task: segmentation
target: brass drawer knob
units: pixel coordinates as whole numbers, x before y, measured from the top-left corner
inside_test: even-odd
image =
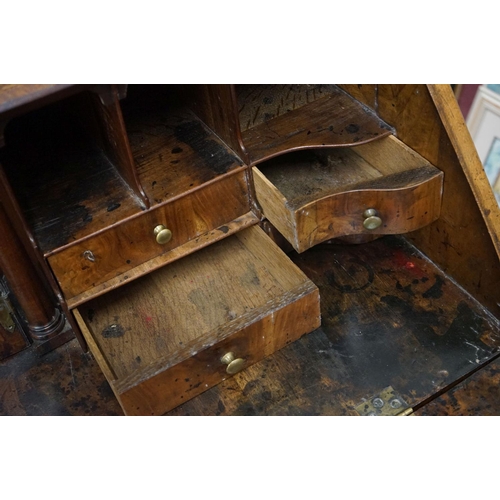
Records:
[[[163,225],[157,225],[154,229],[154,234],[156,238],[157,243],[161,245],[168,243],[171,239],[172,238],[172,234],[171,230],[170,230]]]
[[[382,219],[378,216],[378,212],[375,209],[371,208],[364,211],[363,216],[365,220],[363,221],[363,225],[365,229],[372,230],[376,229],[382,225]]]
[[[234,353],[232,352],[227,352],[221,359],[222,363],[227,365],[226,372],[229,374],[235,374],[242,370],[245,364],[245,360],[241,358],[235,358]]]

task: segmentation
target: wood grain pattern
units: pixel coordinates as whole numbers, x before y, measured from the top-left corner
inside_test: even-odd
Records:
[[[86,304],[79,309],[103,360],[109,365],[105,373],[114,375],[111,384],[128,414],[160,414],[227,377],[224,366],[218,361],[226,348],[237,351],[235,355],[245,357],[250,364],[319,326],[319,298],[317,289],[266,236],[259,227],[254,226],[115,291]]]
[[[378,99],[377,88],[378,86],[375,84],[339,84],[338,87],[345,91],[355,99],[360,102],[366,105],[377,113],[377,97]]]
[[[127,273],[145,262],[168,252],[200,237],[204,234],[231,222],[248,212],[250,208],[247,192],[247,181],[244,170],[240,170],[174,200],[156,207],[122,223],[108,228],[102,232],[48,256],[48,261],[56,277],[67,300],[122,274]],[[153,230],[160,223],[172,231],[172,239],[162,246],[157,243]]]
[[[350,146],[379,139],[391,133],[391,128],[368,109],[337,88],[329,86],[327,95],[311,101],[307,98],[302,98],[294,110],[293,97],[288,97],[291,110],[285,105],[287,112],[263,113],[263,118],[254,118],[250,124],[257,124],[242,132],[242,139],[252,165],[271,158],[284,152],[299,149],[319,147]],[[253,94],[249,104],[255,108],[265,108],[264,103],[270,100],[274,108],[279,99],[274,99],[273,94],[276,87],[283,93],[282,86],[271,85],[263,87],[269,91],[258,95],[263,102],[255,102]],[[246,110],[247,103],[239,102],[240,109]],[[289,86],[292,96],[294,92],[294,86]],[[252,115],[252,111],[247,111],[244,115]],[[302,90],[298,95],[305,96]]]
[[[398,138],[442,171],[445,179],[440,219],[410,235],[414,244],[440,266],[454,279],[499,318],[500,312],[498,292],[500,288],[500,267],[498,263],[498,246],[495,235],[498,229],[499,208],[492,204],[491,188],[478,164],[474,146],[466,129],[451,88],[446,85],[378,85],[379,114],[382,118],[396,128]]]
[[[63,89],[70,85],[52,84],[0,84],[0,113],[3,113],[17,107]]]
[[[109,103],[104,105],[98,95],[89,96],[93,98],[93,103],[90,103],[96,111],[95,118],[97,122],[95,126],[100,133],[96,135],[100,143],[101,147],[127,184],[137,196],[145,208],[149,208],[150,204],[148,199],[140,182],[137,170],[135,166],[118,98],[118,97],[113,91],[108,99]]]
[[[217,135],[244,161],[248,161],[247,154],[241,138],[241,132],[236,93],[234,85],[226,84],[203,84],[201,85],[187,85],[183,86],[190,107]]]
[[[159,204],[185,194],[214,179],[242,167],[243,163],[200,119],[183,104],[181,90],[174,86],[145,85],[147,86],[129,86],[127,98],[122,102],[123,114],[129,137],[132,153],[141,183],[152,205]]]
[[[451,280],[438,268],[401,237],[386,236],[376,241],[363,245],[323,244],[299,255],[292,253],[292,259],[320,289],[322,326],[259,363],[170,412],[169,415],[323,415],[355,416],[355,406],[391,385],[411,407],[417,407],[435,394],[450,387],[455,381],[485,365],[498,355],[500,344],[500,325],[485,309]]]
[[[398,237],[387,236],[367,245],[320,245],[311,250],[314,255],[306,261],[309,251],[293,258],[319,284],[323,326],[169,412],[169,416],[194,415],[356,415],[353,406],[391,384],[415,409],[424,404],[416,415],[500,414],[498,364],[484,364],[498,356],[500,328],[484,309],[435,266]],[[0,361],[0,415],[121,415],[122,411],[105,378],[91,354],[82,352],[75,340],[42,357],[27,349],[8,359]],[[477,372],[460,385],[448,391],[448,399],[438,398],[433,405],[431,398],[479,368]],[[373,272],[373,281],[362,290],[369,280]]]
[[[53,323],[56,313],[56,302],[55,297],[51,296],[43,281],[39,277],[36,269],[22,245],[14,230],[1,202],[0,203],[0,249],[0,267],[5,275],[10,288],[17,299],[27,321],[30,334],[34,339],[41,340],[52,337],[60,332],[59,326],[63,325]]]
[[[432,222],[439,216],[443,174],[392,136],[381,141],[350,149],[335,149],[328,152],[300,152],[283,156],[261,165],[262,171],[254,167],[254,180],[258,201],[262,207],[264,215],[284,235],[297,251],[301,252],[328,239],[355,234],[395,234],[409,232]],[[375,208],[384,222],[378,229],[370,230],[363,228],[363,212],[368,208]]]
[[[0,159],[28,223],[42,251],[46,253],[91,234],[141,211],[141,203],[110,162],[96,141],[85,133],[84,120],[80,120],[79,110],[81,96],[77,95],[68,99],[32,112],[12,120],[5,131],[7,146],[0,150]]]
[[[429,86],[429,92],[435,104],[444,128],[450,139],[477,203],[478,207],[481,212],[498,256],[500,257],[500,208],[491,189],[482,164],[475,148],[472,143],[472,139],[463,118],[462,112],[455,101],[451,97],[445,86]]]
[[[238,104],[239,120],[242,132],[263,124],[271,120],[308,105],[319,99],[332,96],[336,93],[336,85],[290,84],[240,84],[235,86]]]
[[[126,283],[158,269],[166,265],[201,249],[211,244],[221,240],[247,227],[257,224],[260,220],[251,212],[250,212],[222,226],[209,231],[190,241],[154,258],[136,266],[128,272],[119,275],[100,284],[90,288],[68,300],[67,304],[69,308],[74,308],[92,299],[117,288]]]

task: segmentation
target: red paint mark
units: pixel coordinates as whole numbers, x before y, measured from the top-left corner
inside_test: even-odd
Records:
[[[153,318],[150,316],[146,316],[145,318],[146,322],[150,323],[151,322]]]
[[[408,254],[400,250],[396,250],[393,254],[393,262],[397,267],[406,269],[412,272],[413,275],[418,278],[421,278],[426,275],[425,270],[421,269],[415,262],[408,260]]]

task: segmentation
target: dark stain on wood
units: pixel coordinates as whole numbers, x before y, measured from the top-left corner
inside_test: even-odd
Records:
[[[122,205],[119,203],[112,203],[108,205],[107,210],[109,212],[111,212],[119,208]]]
[[[346,127],[345,128],[345,129],[348,133],[353,134],[359,131],[360,127],[358,125],[354,124],[351,124]]]
[[[141,210],[134,195],[87,126],[85,121],[93,114],[92,106],[82,112],[81,107],[85,95],[77,96],[32,112],[11,121],[6,130],[7,146],[0,150],[0,160],[15,191],[24,214],[42,250],[46,253],[77,239],[79,234],[100,229],[110,221],[110,211],[115,218]]]
[[[436,279],[434,284],[424,293],[422,295],[423,298],[438,298],[442,296],[442,287],[444,283],[444,280],[438,275],[436,275]]]
[[[385,237],[363,245],[324,244],[300,254],[291,253],[289,257],[320,287],[323,327],[289,345],[273,355],[173,411],[172,415],[202,414],[251,415],[354,415],[357,404],[391,384],[413,408],[498,355],[499,326],[481,307],[403,239],[396,237]],[[423,297],[429,289],[429,282],[439,284],[440,297]],[[218,402],[223,400],[224,410],[219,407]]]
[[[427,402],[414,413],[418,416],[500,416],[500,360],[497,358],[490,363],[453,387],[450,390]]]
[[[35,416],[70,415],[90,416],[95,415],[122,415],[121,409],[97,364],[90,354],[82,352],[75,338],[73,340],[41,357],[32,347],[23,351],[11,358],[0,362],[0,415],[31,415]]]
[[[105,328],[101,333],[101,335],[105,338],[117,338],[122,337],[125,333],[125,329],[119,324],[112,324]]]
[[[355,405],[390,385],[413,407],[424,405],[417,414],[500,414],[500,362],[487,363],[499,355],[500,329],[497,323],[474,301],[402,238],[386,237],[363,245],[323,244],[299,255],[291,252],[290,256],[320,288],[323,326],[172,411],[168,415],[355,415]],[[0,413],[5,415],[34,414],[110,415],[122,413],[98,366],[90,355],[82,353],[75,340],[40,359],[35,359],[30,348],[0,363]],[[437,280],[436,275],[442,280],[441,297],[422,297]],[[429,402],[433,397],[487,364],[484,368],[434,402]],[[367,285],[367,267],[373,270],[373,281]],[[35,385],[51,399],[30,391]],[[335,275],[334,285],[326,270]]]
[[[224,148],[214,140],[206,128],[198,121],[185,122],[175,127],[174,132],[175,137],[180,141],[190,146],[203,160],[208,167],[218,174],[223,174],[234,164],[235,158]]]

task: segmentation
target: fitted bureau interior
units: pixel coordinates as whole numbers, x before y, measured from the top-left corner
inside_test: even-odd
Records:
[[[286,239],[293,248],[292,261],[309,261],[309,249],[341,238],[365,241],[388,234],[405,234],[430,225],[440,218],[443,192],[443,172],[397,138],[397,132],[375,113],[336,85],[226,85],[205,94],[203,86],[163,85],[128,85],[126,98],[104,105],[92,94],[77,96],[14,119],[6,130],[6,147],[0,150],[0,158],[28,223],[92,351],[127,414],[162,414],[232,375],[227,366],[239,359],[245,368],[319,326],[319,294],[313,281],[332,283],[364,311],[364,294],[355,295],[353,266],[328,260],[321,262],[323,275],[319,277],[312,270],[308,279],[258,226],[271,227]],[[368,264],[361,270],[373,281]],[[216,92],[232,99],[211,99]],[[380,299],[371,295],[371,308]]]
[[[264,215],[299,253],[329,239],[354,235],[402,234],[421,228],[437,219],[440,213],[443,173],[392,135],[377,141],[354,147],[313,149],[287,153],[252,167],[257,200],[262,208]]]
[[[236,85],[235,88],[242,143],[248,155],[251,164],[255,164],[287,151],[309,147],[348,146],[371,141],[389,135],[392,131],[391,127],[377,116],[373,111],[355,100],[348,94],[335,85],[314,85],[300,84],[288,85],[271,84],[267,85]]]
[[[249,366],[318,327],[320,320],[318,289],[257,226],[253,226],[144,277],[81,306],[75,312],[86,339],[126,414],[133,415],[156,415],[161,414],[197,395],[245,367]]]
[[[11,184],[26,221],[41,251],[47,255],[62,247],[101,230],[142,211],[145,203],[126,180],[127,174],[123,172],[129,168],[111,135],[112,123],[107,127],[103,116],[99,114],[103,107],[97,97],[89,92],[83,92],[15,118],[8,123],[5,132],[5,147],[0,149],[0,161]]]
[[[103,103],[92,93],[80,94],[12,120],[6,131],[6,144],[0,159],[16,193],[24,216],[65,297],[70,308],[106,291],[170,263],[258,221],[250,209],[247,169],[239,158],[205,125],[189,110],[178,86],[137,86],[131,85],[125,99]]]
[[[182,85],[129,85],[127,96],[121,103],[122,110],[133,157],[141,183],[152,206],[172,199],[185,194],[213,181],[241,170],[244,163],[190,110],[190,102]]]

